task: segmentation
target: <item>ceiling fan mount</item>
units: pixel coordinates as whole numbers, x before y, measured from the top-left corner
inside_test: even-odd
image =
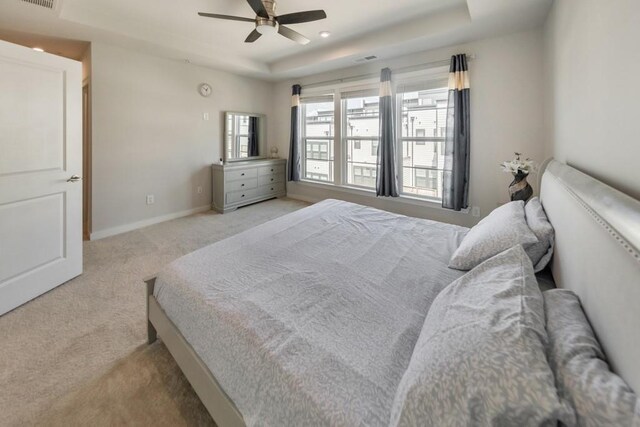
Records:
[[[275,15],[276,4],[275,0],[246,0],[256,14],[256,18],[249,18],[209,13],[199,12],[200,16],[213,18],[246,22],[254,22],[255,28],[244,41],[247,43],[253,43],[264,34],[277,33],[298,43],[304,45],[311,41],[301,34],[285,26],[288,24],[295,24],[315,21],[326,18],[326,13],[322,10],[316,10],[292,13],[279,16]]]

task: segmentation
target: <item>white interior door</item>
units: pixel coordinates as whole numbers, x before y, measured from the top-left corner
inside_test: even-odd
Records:
[[[68,181],[72,175],[81,175],[82,161],[81,63],[0,41],[0,315],[82,273],[82,182]]]

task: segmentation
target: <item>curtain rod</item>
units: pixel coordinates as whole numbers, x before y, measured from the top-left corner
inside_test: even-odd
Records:
[[[371,78],[378,77],[380,73],[369,73],[360,75],[336,79],[302,85],[302,88],[310,88],[319,87],[332,84],[336,84],[368,79]],[[442,66],[446,66],[450,64],[450,59],[443,59],[420,64],[391,69],[393,73],[405,73]],[[475,55],[467,55],[467,61],[470,62],[475,59]]]

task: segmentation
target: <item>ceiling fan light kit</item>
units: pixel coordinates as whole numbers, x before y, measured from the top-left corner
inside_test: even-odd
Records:
[[[311,41],[301,34],[283,25],[296,24],[320,20],[326,18],[326,13],[322,10],[316,10],[292,13],[279,16],[275,15],[276,4],[274,0],[246,0],[256,14],[255,18],[250,18],[240,17],[210,13],[198,12],[200,16],[212,18],[255,23],[255,28],[248,36],[245,40],[246,43],[252,43],[265,34],[273,34],[277,33],[298,43],[304,45]]]
[[[263,35],[274,34],[278,32],[278,24],[276,21],[268,19],[258,17],[256,20],[256,31]]]

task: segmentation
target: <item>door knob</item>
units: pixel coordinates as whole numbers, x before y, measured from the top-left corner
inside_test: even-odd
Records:
[[[74,174],[66,181],[69,182],[77,182],[81,180],[82,178],[79,176]]]

